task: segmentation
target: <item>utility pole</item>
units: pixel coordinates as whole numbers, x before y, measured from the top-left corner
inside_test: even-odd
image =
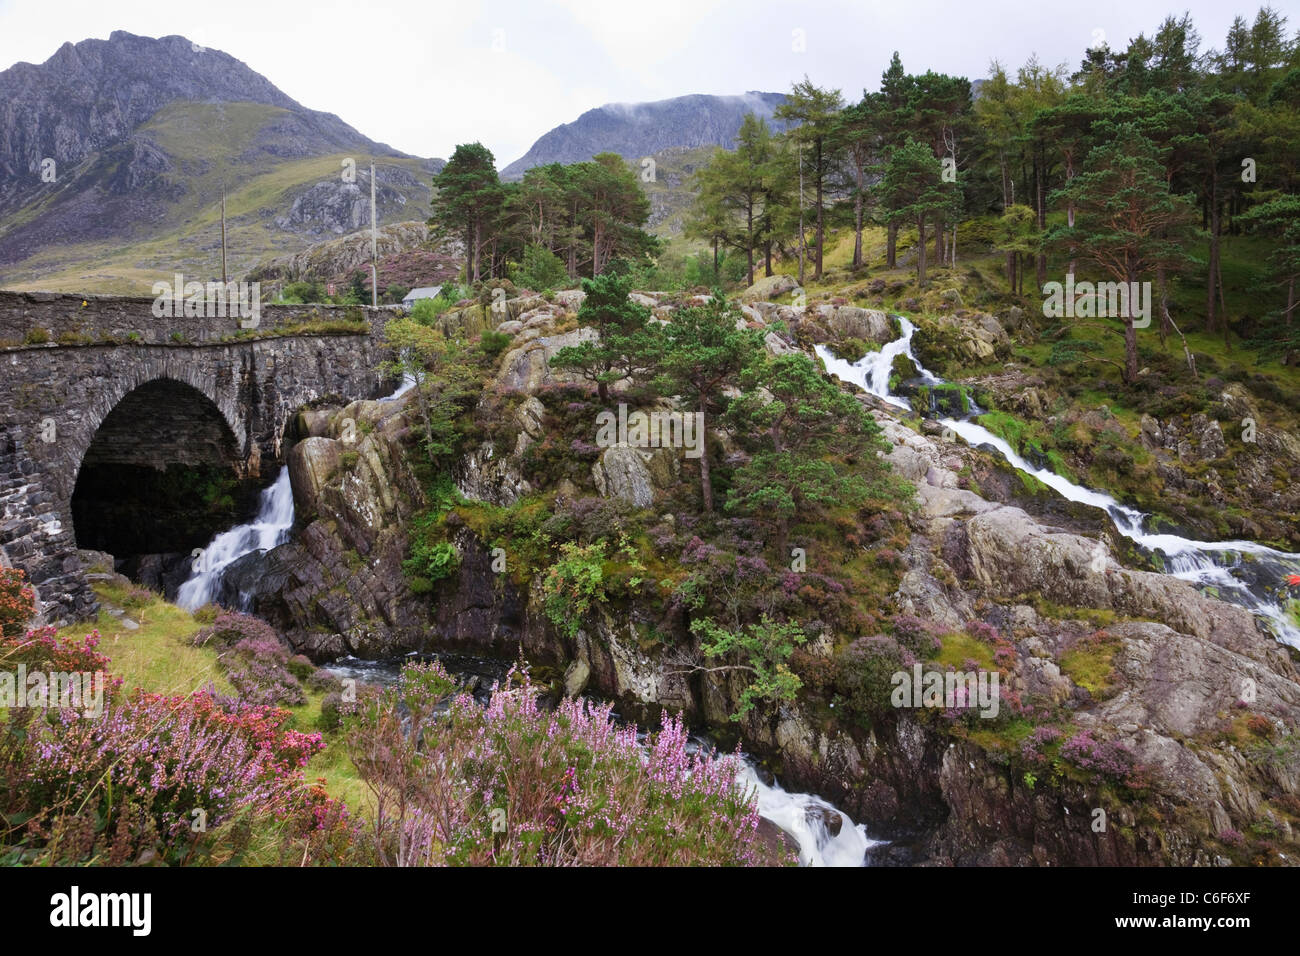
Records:
[[[802,145],[801,141],[798,145],[799,175],[799,206],[800,210],[799,225],[800,238],[799,255],[799,272],[798,276],[800,287],[804,286],[805,270],[805,237],[804,214],[804,192],[802,158]]]
[[[372,307],[377,308],[377,232],[376,199],[375,170],[374,164],[370,163],[371,187],[371,225],[372,247]]]
[[[228,284],[226,244],[226,201],[225,188],[223,184],[221,199],[221,230],[222,252],[222,280],[224,286]]]

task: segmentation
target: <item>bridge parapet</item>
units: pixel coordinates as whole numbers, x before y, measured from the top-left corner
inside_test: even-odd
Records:
[[[256,328],[242,328],[241,319],[232,311],[228,317],[184,315],[154,316],[154,296],[82,295],[52,292],[20,292],[0,290],[0,349],[40,345],[143,344],[203,344],[233,342],[296,330],[347,332],[350,325],[358,330],[368,327],[371,335],[378,335],[397,307],[261,304]]]

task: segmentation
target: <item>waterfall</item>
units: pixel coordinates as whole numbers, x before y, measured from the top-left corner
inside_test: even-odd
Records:
[[[869,849],[883,842],[869,838],[863,825],[854,823],[848,816],[814,794],[785,792],[775,781],[771,786],[762,782],[751,763],[747,759],[737,780],[741,789],[756,789],[759,814],[791,836],[799,847],[799,863],[804,866],[858,867],[866,865],[866,854]],[[833,836],[825,821],[836,818],[840,821],[839,830]]]
[[[404,373],[401,381],[397,389],[391,394],[380,399],[380,403],[389,403],[395,401],[403,396],[415,386],[416,380],[414,376],[410,373]]]
[[[1166,533],[1151,533],[1146,530],[1148,515],[1122,504],[1107,494],[1078,485],[1051,471],[1028,463],[1003,439],[973,421],[944,418],[939,421],[973,446],[989,445],[1016,469],[1037,479],[1071,501],[1097,507],[1109,514],[1119,532],[1150,552],[1159,552],[1170,575],[1202,587],[1213,587],[1221,599],[1243,606],[1265,620],[1281,642],[1300,648],[1300,627],[1291,619],[1275,595],[1284,593],[1283,582],[1288,574],[1300,573],[1300,554],[1279,551],[1251,541],[1206,542]],[[942,384],[942,380],[929,373],[914,356],[910,345],[916,327],[906,319],[898,316],[902,335],[877,352],[869,353],[856,363],[835,358],[822,344],[815,351],[832,374],[897,407],[911,408],[906,398],[889,393],[889,368],[897,354],[905,355],[915,364],[925,384]]]
[[[219,593],[223,574],[231,564],[248,554],[268,550],[286,542],[294,520],[294,504],[287,466],[282,468],[275,482],[260,493],[257,517],[252,521],[216,535],[196,560],[190,576],[179,588],[176,603],[190,611],[215,600]]]

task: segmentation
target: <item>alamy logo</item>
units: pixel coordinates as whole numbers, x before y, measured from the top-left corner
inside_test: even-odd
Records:
[[[214,318],[239,318],[241,328],[254,329],[260,325],[260,282],[185,282],[182,274],[176,273],[172,284],[164,280],[153,283],[152,290],[155,297],[151,313],[157,318],[203,317]]]
[[[699,458],[703,452],[704,429],[704,415],[702,411],[693,413],[656,410],[649,413],[636,411],[629,414],[625,403],[619,403],[617,417],[612,411],[602,411],[597,416],[596,445],[603,448],[625,445],[638,448],[655,448],[664,447],[683,448],[687,458]]]
[[[910,674],[905,671],[895,672],[891,677],[892,686],[891,703],[896,708],[935,708],[954,709],[979,708],[980,716],[986,718],[996,717],[999,711],[999,671],[943,672],[937,670],[925,671],[918,662]]]
[[[80,709],[85,717],[99,717],[103,711],[105,677],[103,671],[89,672],[27,672],[25,664],[20,663],[15,671],[0,671],[0,708],[52,708]]]
[[[151,933],[151,893],[81,893],[78,886],[73,885],[68,893],[56,893],[51,898],[50,925],[54,927],[130,927],[136,937],[147,936]]]
[[[1055,281],[1044,283],[1043,290],[1045,297],[1042,309],[1044,316],[1050,318],[1115,318],[1134,319],[1133,328],[1147,328],[1151,320],[1151,285],[1150,281],[1129,283],[1112,281],[1093,283],[1085,280],[1076,284],[1073,274],[1067,274],[1065,284]]]

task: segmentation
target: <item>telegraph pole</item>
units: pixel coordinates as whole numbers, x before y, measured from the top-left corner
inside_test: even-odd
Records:
[[[371,186],[371,226],[372,248],[372,307],[377,308],[377,227],[376,204],[375,166],[372,162],[370,166]]]
[[[226,199],[225,188],[223,184],[221,198],[221,230],[222,252],[222,279],[223,285],[227,285],[228,281],[226,247]]]

